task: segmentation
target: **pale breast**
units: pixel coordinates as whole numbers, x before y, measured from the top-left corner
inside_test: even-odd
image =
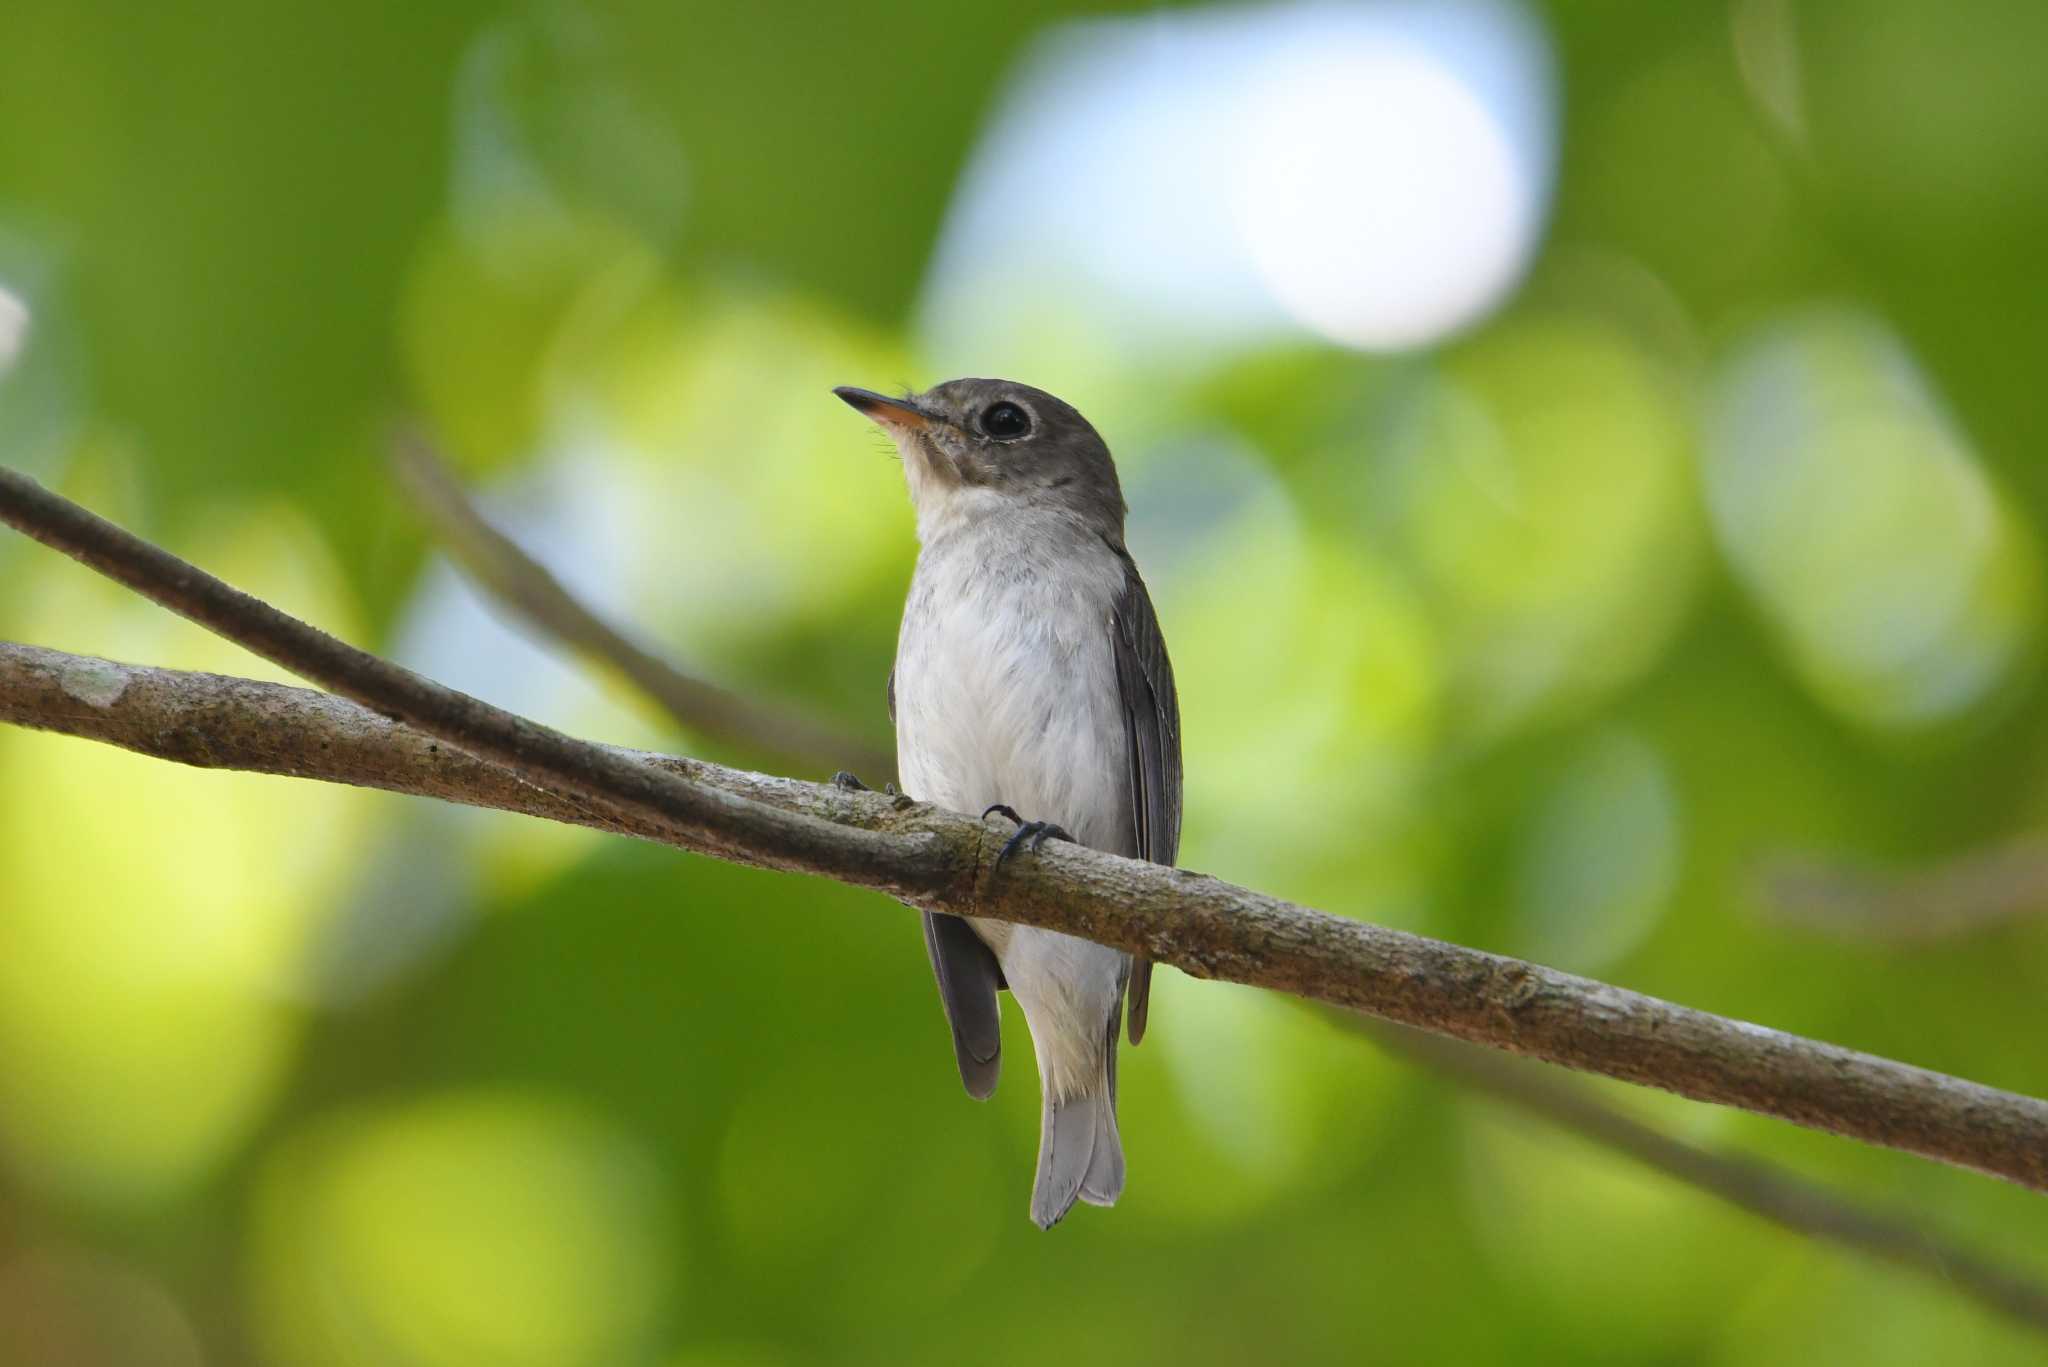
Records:
[[[999,526],[977,526],[940,539],[921,552],[899,638],[895,683],[899,770],[907,793],[974,814],[993,803],[1007,803],[1025,818],[1059,823],[1084,844],[1118,853],[1135,853],[1124,732],[1110,633],[1110,612],[1122,586],[1123,566],[1099,538],[1058,518],[1014,518]]]

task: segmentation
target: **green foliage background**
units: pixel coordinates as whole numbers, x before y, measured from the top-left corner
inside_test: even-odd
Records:
[[[1162,974],[1151,1039],[1124,1067],[1130,1194],[1042,1236],[1024,1218],[1036,1104],[1020,1032],[1008,1082],[987,1108],[961,1097],[912,918],[870,897],[574,833],[315,785],[177,770],[78,742],[0,733],[0,1352],[22,1363],[763,1364],[806,1362],[2033,1362],[2040,1345],[1935,1285],[1799,1240],[1423,1077],[1283,1000]],[[1261,888],[2040,1095],[2048,927],[2027,915],[1967,934],[1897,939],[1790,922],[1759,893],[1758,867],[1788,851],[1915,866],[2028,833],[2043,821],[2048,712],[2038,683],[2048,216],[2048,10],[2032,0],[1645,5],[1553,0],[1537,12],[1557,62],[1560,161],[1545,244],[1505,310],[1434,351],[1377,359],[1294,339],[1194,362],[1073,331],[1064,296],[987,301],[1020,314],[1017,354],[1097,419],[1117,449],[1183,686],[1190,784],[1184,862]],[[561,571],[679,655],[734,685],[796,699],[885,744],[881,687],[914,543],[898,477],[828,386],[937,380],[915,313],[948,206],[1015,66],[1042,33],[1111,5],[898,3],[816,10],[664,3],[164,6],[11,0],[0,20],[0,279],[34,307],[30,349],[0,389],[3,458],[294,612],[582,734],[736,758],[489,626],[386,475],[386,424],[414,412]],[[1616,1087],[1613,1100],[1703,1144],[1763,1154],[2045,1273],[2039,1199],[1930,1165]],[[0,635],[144,662],[273,673],[13,537],[0,539]],[[1774,121],[1738,60],[1754,24],[1796,38],[1799,118]],[[1819,416],[1795,436],[1746,416],[1788,374]],[[477,81],[524,178],[476,161]]]

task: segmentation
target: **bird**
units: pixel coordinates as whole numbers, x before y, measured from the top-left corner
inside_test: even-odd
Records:
[[[886,691],[904,794],[959,811],[1016,822],[996,865],[1055,838],[1170,866],[1178,855],[1182,793],[1180,719],[1173,673],[1153,604],[1125,541],[1126,504],[1107,443],[1074,407],[1042,390],[1007,380],[963,377],[899,397],[843,385],[834,394],[882,427],[900,452],[920,544]],[[1042,1097],[1041,1133],[1029,1216],[1048,1230],[1080,1201],[1111,1206],[1125,1186],[1125,1160],[1116,1110],[1118,1027],[1137,1045],[1146,1031],[1152,964],[1054,930],[925,911],[922,930],[963,1085],[976,1100],[993,1094],[1001,1064],[999,989],[1007,988],[1023,1012],[1035,1052]]]

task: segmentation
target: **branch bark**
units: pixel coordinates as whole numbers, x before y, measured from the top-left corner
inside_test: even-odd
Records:
[[[355,733],[354,772],[376,771],[377,786],[449,797],[475,784],[480,805],[513,805],[518,788],[583,824],[631,832],[736,862],[821,874],[925,908],[1054,928],[1166,962],[1191,974],[1282,990],[1424,1030],[1779,1118],[1996,1175],[2036,1190],[2048,1190],[2048,1102],[1719,1016],[1520,961],[1329,915],[1203,876],[1058,843],[996,872],[983,824],[930,806],[693,763],[668,764],[574,739],[441,686],[333,639],[101,520],[14,472],[0,469],[0,519],[307,678],[419,732],[387,755],[371,740],[396,730],[372,717],[341,713]],[[245,749],[268,771],[352,781],[310,728],[263,726],[266,737],[215,735],[185,703],[189,677],[156,670],[134,699],[174,703],[176,715],[111,724],[136,678],[106,674],[100,686],[13,647],[4,719],[118,742],[153,738],[149,754],[181,747],[220,763]],[[302,700],[286,689],[265,700],[335,722],[334,700]],[[267,687],[205,675],[204,690]],[[476,764],[505,772],[485,782]]]

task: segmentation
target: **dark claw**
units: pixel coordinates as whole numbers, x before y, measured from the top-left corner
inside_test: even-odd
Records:
[[[1005,816],[1021,827],[1024,823],[1024,819],[1010,806],[1000,803],[995,803],[985,808],[981,815],[981,820],[986,820],[990,814],[999,813]]]
[[[830,780],[831,784],[842,789],[853,791],[869,791],[868,787],[855,775],[849,771],[839,770],[833,774]]]
[[[1047,839],[1056,838],[1072,842],[1073,838],[1070,833],[1056,824],[1042,821],[1031,821],[1020,824],[995,860],[995,867],[999,869],[1003,864],[1020,846],[1028,843],[1030,851],[1035,854]]]

